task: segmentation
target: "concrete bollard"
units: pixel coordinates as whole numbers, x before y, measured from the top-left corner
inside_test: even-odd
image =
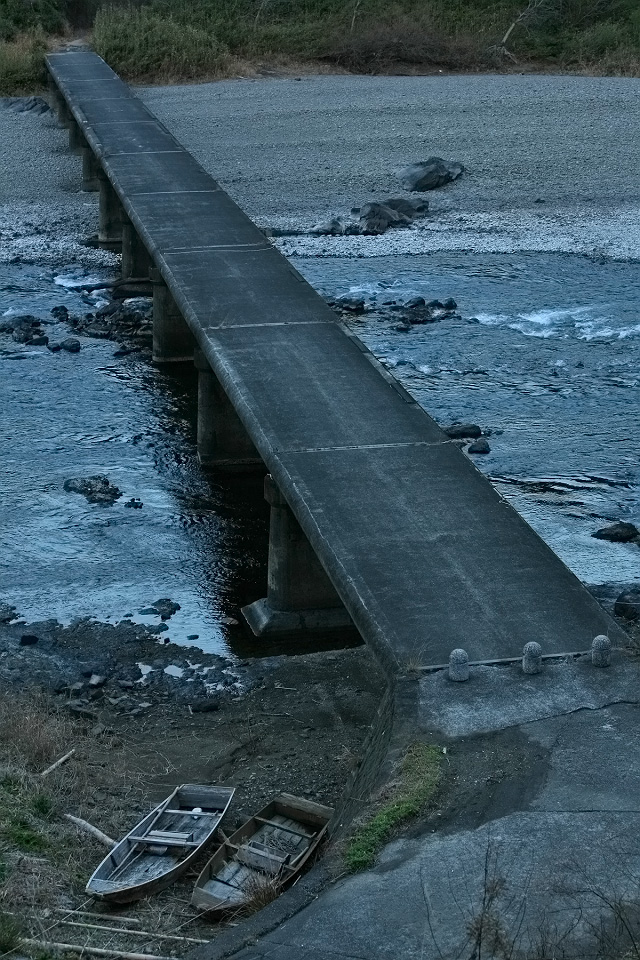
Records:
[[[467,653],[464,649],[458,648],[452,651],[449,657],[449,679],[453,681],[468,681],[470,671],[469,664],[469,658]]]
[[[592,642],[592,664],[597,667],[609,667],[611,660],[611,641],[604,635],[597,635]]]
[[[529,642],[523,647],[522,669],[525,674],[536,674],[540,672],[542,667],[542,647],[536,642]]]

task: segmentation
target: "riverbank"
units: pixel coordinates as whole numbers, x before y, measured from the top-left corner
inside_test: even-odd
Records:
[[[382,679],[366,648],[230,664],[195,650],[159,645],[152,636],[123,624],[110,628],[86,622],[65,629],[53,624],[0,624],[0,943],[4,953],[7,918],[14,919],[22,936],[95,947],[182,956],[194,944],[169,939],[174,935],[210,940],[227,926],[206,922],[189,903],[195,877],[190,875],[167,891],[116,914],[85,897],[84,886],[106,849],[65,820],[65,814],[77,815],[117,840],[180,782],[226,783],[237,789],[225,827],[228,834],[282,790],[335,806],[358,759],[382,692]],[[133,928],[131,935],[59,924],[65,918],[75,922]],[[224,678],[220,692],[207,695],[195,673],[213,678],[215,670]],[[70,671],[67,684],[58,683],[53,693],[49,681],[64,663]],[[72,749],[74,756],[43,780],[41,772]],[[23,636],[39,636],[36,644],[20,644]],[[151,661],[138,667],[137,656]],[[114,666],[105,664],[105,648]],[[153,934],[141,938],[136,929]]]
[[[125,80],[158,84],[243,76],[280,76],[292,73],[345,72],[375,75],[482,72],[570,72],[597,75],[640,76],[640,25],[633,0],[621,0],[609,5],[594,3],[587,7],[578,0],[523,3],[519,0],[457,0],[453,2],[402,0],[387,5],[378,0],[360,0],[346,5],[335,0],[297,4],[267,4],[252,0],[224,0],[213,5],[209,0],[149,0],[145,3],[105,3],[97,0],[81,5],[55,0],[47,5],[15,6],[0,17],[0,96],[33,93],[43,82],[42,58],[45,50],[69,42],[88,41]]]

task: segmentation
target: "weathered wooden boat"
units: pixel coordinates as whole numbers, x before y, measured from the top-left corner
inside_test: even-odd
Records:
[[[192,905],[213,915],[244,909],[251,905],[258,908],[273,899],[294,880],[324,839],[333,810],[329,807],[287,794],[280,794],[221,844],[198,878],[192,898]]]
[[[184,784],[174,790],[172,794],[152,811],[118,843],[94,872],[86,887],[86,892],[97,898],[119,904],[128,903],[162,890],[187,871],[195,859],[215,842],[216,831],[226,812],[233,796],[234,788],[191,784]]]

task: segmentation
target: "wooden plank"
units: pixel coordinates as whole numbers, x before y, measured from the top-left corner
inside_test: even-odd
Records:
[[[130,838],[133,842],[157,846],[195,848],[199,847],[203,841],[197,840],[193,841],[179,840],[173,840],[161,837],[155,837],[147,835],[135,837]]]
[[[189,842],[193,840],[193,832],[180,832],[160,830],[151,830],[146,836],[153,839],[161,839],[169,841],[185,841]]]
[[[236,905],[242,903],[246,898],[244,892],[240,889],[231,885],[225,884],[218,879],[213,879],[206,882],[200,889],[223,902],[232,905]]]
[[[319,826],[323,828],[333,814],[333,810],[322,805],[286,794],[283,794],[277,799],[276,804],[278,812],[292,818],[297,822],[307,823]]]
[[[219,870],[217,875],[227,881],[235,880],[235,879],[241,868],[241,865],[234,859],[225,863],[223,867]]]
[[[202,807],[204,812],[204,808],[217,809],[224,809],[228,804],[233,792],[232,788],[223,788],[211,786],[203,786],[192,784],[185,784],[179,789],[177,798],[180,806]],[[189,813],[189,810],[185,810],[184,813]]]
[[[286,858],[281,857],[266,850],[262,850],[248,844],[239,849],[237,855],[239,862],[273,876],[277,875],[282,869]]]
[[[256,815],[255,819],[266,825],[272,826],[298,836],[300,838],[311,839],[315,834],[313,833],[303,832],[299,829],[294,829],[291,827],[285,825],[285,823],[277,823],[274,816],[274,820],[266,820]],[[294,823],[295,821],[290,820],[289,822]],[[297,828],[301,826],[296,823]]]

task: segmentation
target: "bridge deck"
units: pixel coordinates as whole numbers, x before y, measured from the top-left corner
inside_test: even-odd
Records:
[[[606,632],[615,643],[622,634],[583,586],[422,409],[337,322],[331,310],[243,212],[96,54],[75,52],[48,56],[48,69],[183,314],[196,339],[315,550],[364,639],[386,657],[401,663],[418,658],[425,664],[445,662],[452,647],[464,646],[473,661],[518,656],[527,641],[538,640],[547,654],[587,648],[595,634]]]

